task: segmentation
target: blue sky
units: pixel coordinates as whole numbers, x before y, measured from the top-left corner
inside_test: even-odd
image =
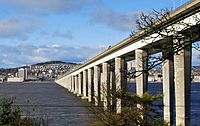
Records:
[[[114,45],[130,35],[131,31],[135,29],[135,21],[141,12],[148,12],[154,9],[158,10],[164,8],[172,9],[179,6],[183,3],[187,2],[187,0],[117,0],[11,0],[0,0],[0,67],[12,67],[52,60],[59,60],[73,62],[83,62],[103,51],[110,45]],[[194,64],[198,64],[197,56],[197,52],[194,52],[193,61]]]

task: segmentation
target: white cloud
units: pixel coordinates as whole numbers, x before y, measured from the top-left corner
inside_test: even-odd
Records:
[[[39,54],[45,53],[51,51],[50,48],[36,48],[38,49],[34,50],[34,53]]]
[[[26,44],[25,45],[9,46],[4,45],[0,45],[0,67],[6,67],[10,66],[14,67],[16,66],[20,66],[24,64],[30,64],[47,61],[52,60],[58,60],[72,62],[77,62],[79,63],[84,62],[89,59],[95,56],[106,49],[106,47],[104,46],[89,47],[85,46],[74,47],[69,45],[58,45],[60,44],[52,45],[48,45],[38,46]],[[200,52],[195,50],[193,50],[193,58],[192,56],[193,61],[193,65],[200,65],[200,58],[198,58],[200,54]]]
[[[27,59],[29,59],[29,61],[34,63],[37,62],[43,62],[51,60],[45,57],[35,56],[27,56]]]
[[[52,37],[60,37],[64,38],[73,39],[73,37],[72,32],[68,31],[69,32],[63,32],[56,30],[58,31],[55,31],[52,35]]]
[[[50,46],[53,48],[60,48],[61,46],[62,45],[54,44]]]
[[[47,61],[52,60],[58,60],[72,62],[83,62],[96,55],[101,52],[106,48],[102,47],[85,47],[79,46],[81,47],[75,47],[64,45],[52,45],[48,46],[44,45],[45,46],[41,46],[29,45],[28,44],[24,45],[12,46],[0,45],[0,59],[1,57],[0,63],[0,67],[6,67],[10,66],[14,67],[16,66],[20,66],[24,64],[30,64]]]
[[[134,30],[135,26],[135,22],[137,18],[138,19],[139,15],[138,17],[139,13],[137,12],[120,13],[119,13],[112,11],[114,10],[103,8],[105,9],[97,9],[92,15],[92,17],[91,22],[95,24],[104,24],[110,27],[111,28],[123,31],[129,31],[129,32],[133,30]]]
[[[12,17],[7,19],[1,20],[0,21],[0,37],[14,37],[18,36],[18,37],[20,36],[22,38],[26,37],[24,33],[30,32],[34,26],[35,26],[33,22],[30,22],[28,23],[20,21],[19,18],[15,17]]]
[[[85,6],[87,7],[92,4],[96,3],[99,0],[16,0],[12,1],[8,0],[0,0],[0,4],[3,5],[5,5],[17,9],[15,10],[20,10],[24,12],[29,11],[42,13],[51,12],[68,12],[74,10],[79,10],[83,7]]]
[[[36,30],[41,30],[39,26],[43,26],[41,25],[43,22],[43,18],[36,18],[38,19],[31,17],[33,18],[28,17],[28,19],[25,15],[25,17],[10,17],[6,19],[0,20],[0,38],[12,38],[10,39],[16,38],[20,40],[27,40],[30,36],[30,34],[34,32]],[[65,38],[70,40],[74,38],[73,37],[72,32],[68,31],[64,31],[57,30],[53,31],[46,31],[45,33],[41,33],[42,35],[43,36],[48,35],[49,37],[56,38]]]
[[[3,59],[1,62],[4,64],[11,65],[15,64],[14,63],[6,59]]]

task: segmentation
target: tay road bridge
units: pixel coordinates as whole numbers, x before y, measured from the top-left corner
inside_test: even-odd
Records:
[[[147,91],[148,77],[147,71],[148,69],[148,56],[161,52],[162,54],[162,63],[163,85],[163,90],[164,120],[173,124],[173,107],[175,104],[176,118],[176,125],[189,126],[190,124],[190,116],[191,72],[192,43],[199,41],[200,35],[200,0],[192,0],[174,11],[169,13],[169,15],[163,19],[159,20],[151,27],[140,31],[124,40],[119,43],[87,61],[83,64],[70,72],[65,74],[57,79],[56,83],[62,86],[72,93],[76,94],[89,102],[93,102],[95,105],[99,105],[101,101],[105,107],[108,103],[105,98],[97,98],[100,97],[106,97],[101,94],[102,87],[107,87],[106,90],[110,90],[113,85],[118,89],[124,89],[127,84],[126,74],[127,68],[127,62],[131,60],[135,60],[136,76],[136,91],[137,95],[142,96]],[[118,99],[116,106],[119,108],[116,112],[120,112],[123,100]],[[173,101],[175,96],[175,102]]]

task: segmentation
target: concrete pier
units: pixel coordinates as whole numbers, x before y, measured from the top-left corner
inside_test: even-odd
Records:
[[[102,107],[104,100],[103,97],[104,99],[103,90],[103,73],[101,71],[100,76],[100,104]]]
[[[96,106],[101,104],[99,104],[100,102],[100,98],[101,100],[100,95],[101,97],[100,92],[100,85],[101,81],[100,83],[101,79],[101,74],[100,67],[98,66],[94,66],[94,94],[95,104]]]
[[[90,102],[94,102],[94,70],[91,68],[89,68],[88,71],[88,101]]]
[[[115,72],[111,70],[110,73],[110,93],[111,97],[110,102],[111,100],[110,104],[110,108],[113,112],[116,111],[116,107],[117,109],[116,104],[116,98],[115,100],[116,95],[116,91],[115,76]]]
[[[148,63],[148,55],[146,51],[144,50],[137,49],[135,52],[135,56],[136,68],[136,92],[138,96],[143,96],[143,94],[147,91],[148,75],[147,71]]]
[[[73,80],[73,76],[71,76],[73,75],[69,76],[71,81],[70,82],[70,92],[72,92],[73,88],[73,82],[74,84]]]
[[[127,85],[126,69],[126,63],[124,59],[122,58],[115,58],[115,79],[116,91],[118,91],[122,93],[125,93]],[[117,99],[116,108],[117,112],[120,113],[123,106],[122,99]]]
[[[173,125],[173,121],[174,117],[173,119],[174,113],[173,115],[174,106],[173,108],[174,104],[174,68],[173,55],[169,57],[169,54],[167,50],[163,50],[162,54],[164,59],[166,60],[163,63],[162,69],[163,79],[163,99],[164,109],[163,107],[164,115],[164,119],[167,123],[168,121],[170,125]]]
[[[78,75],[75,75],[75,87],[74,94],[78,94],[79,89],[78,84],[79,86],[78,81]]]
[[[79,88],[78,95],[81,96],[83,95],[83,77],[82,73],[79,73],[78,78],[79,84]]]
[[[174,55],[174,65],[175,83],[175,92],[176,106],[175,104],[176,110],[176,126],[180,125],[185,126],[190,126],[190,108],[191,82],[191,47],[192,46],[188,47],[179,51],[178,53]],[[177,42],[176,40],[175,42]]]
[[[69,92],[70,90],[70,85],[71,79],[70,81],[70,77],[69,75],[66,79],[65,86],[66,90],[67,88]]]
[[[103,96],[103,104],[106,109],[107,107],[110,103],[110,97],[108,96],[110,96],[109,92],[110,86],[110,64],[108,63],[103,63],[102,66],[103,77],[102,80],[103,78],[101,90],[103,90],[101,92]]]
[[[87,97],[88,95],[88,74],[87,70],[84,70],[83,73],[83,97],[81,98],[85,99],[89,97]]]
[[[72,75],[72,87],[71,91],[73,94],[75,87],[75,77],[76,76]]]

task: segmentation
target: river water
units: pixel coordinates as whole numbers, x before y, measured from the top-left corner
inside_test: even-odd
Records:
[[[0,97],[9,97],[14,98],[14,105],[19,106],[22,110],[25,115],[37,117],[41,117],[48,121],[49,126],[86,126],[91,119],[91,115],[87,108],[88,104],[84,101],[74,95],[70,93],[65,89],[58,85],[52,82],[48,83],[4,83],[0,84]],[[191,126],[199,126],[200,122],[200,83],[192,83],[191,90]],[[157,84],[148,84],[149,93],[154,94],[162,94],[162,84],[157,83]],[[130,92],[135,92],[135,84],[130,84]],[[162,105],[162,101],[157,104]]]
[[[200,126],[200,83],[192,83],[191,86],[191,123],[190,121],[191,126]],[[162,94],[163,89],[161,88],[163,88],[161,83],[152,83],[148,84],[148,92],[153,95],[160,94]],[[131,92],[135,93],[136,91],[136,85],[135,83],[131,83],[130,85],[129,83],[130,91]],[[162,100],[158,102],[157,101],[156,105],[161,106],[162,106]],[[162,112],[162,109],[159,110]],[[159,109],[159,107],[156,108]]]
[[[89,120],[91,115],[86,107],[87,105],[84,101],[72,94],[66,91],[65,89],[58,85],[54,83],[36,83],[38,84],[30,83],[2,83],[4,84],[0,84],[0,97],[10,97],[15,99],[14,101],[14,105],[19,106],[22,110],[24,115],[29,116],[37,117],[41,117],[47,121],[48,121],[49,126],[87,126],[87,124]]]

